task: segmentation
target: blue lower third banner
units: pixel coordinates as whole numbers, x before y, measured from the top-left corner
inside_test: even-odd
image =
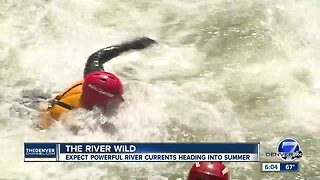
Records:
[[[260,143],[25,143],[24,149],[25,155],[25,161],[33,162],[46,161],[55,161],[60,162],[70,161],[103,162],[183,162],[206,161],[239,162],[259,162],[259,157]]]

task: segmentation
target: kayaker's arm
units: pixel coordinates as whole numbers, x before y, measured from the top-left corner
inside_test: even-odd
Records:
[[[157,42],[147,37],[142,37],[132,41],[126,42],[119,45],[111,46],[101,49],[90,56],[88,60],[87,61],[84,71],[84,76],[94,71],[104,71],[103,64],[109,61],[113,58],[118,56],[122,53],[131,50],[140,50],[145,48]]]
[[[40,115],[39,117],[39,121],[37,125],[38,128],[42,129],[46,129],[50,127],[54,120],[52,118],[49,112],[42,112],[38,115]]]

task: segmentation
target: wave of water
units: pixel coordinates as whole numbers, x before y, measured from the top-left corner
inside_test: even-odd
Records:
[[[148,1],[132,1],[120,2],[115,0],[79,1],[57,1],[30,0],[18,2],[3,0],[0,4],[0,128],[0,148],[0,178],[47,179],[130,179],[136,177],[151,179],[168,179],[185,178],[191,165],[190,163],[23,163],[23,143],[29,141],[53,142],[60,141],[102,141],[176,141],[183,142],[206,141],[261,142],[262,152],[273,151],[279,140],[285,137],[294,137],[300,142],[304,153],[300,172],[291,174],[261,173],[259,163],[227,163],[232,179],[316,179],[320,176],[317,170],[320,159],[316,156],[320,141],[320,95],[320,70],[319,72],[320,25],[316,18],[320,15],[320,5],[318,1],[221,1],[171,1],[166,0]],[[86,59],[89,55],[100,48],[119,43],[141,35],[145,35],[157,40],[159,45],[140,52],[125,53],[105,65],[106,70],[114,72],[123,80],[126,90],[126,102],[118,116],[108,120],[114,122],[119,131],[116,135],[108,135],[98,129],[94,130],[94,121],[107,120],[96,111],[87,113],[80,109],[76,114],[76,120],[86,128],[77,135],[73,134],[57,122],[51,130],[41,131],[32,128],[37,112],[32,109],[36,106],[34,96],[46,97],[63,89],[82,77],[82,73]],[[262,156],[261,160],[279,160],[266,158]]]

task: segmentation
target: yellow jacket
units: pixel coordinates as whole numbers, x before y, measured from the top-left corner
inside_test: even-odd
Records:
[[[40,123],[39,123],[42,128],[47,128],[52,124],[53,120],[59,120],[62,115],[63,114],[70,111],[70,110],[75,109],[82,108],[83,106],[81,98],[82,94],[82,86],[83,80],[80,80],[66,90],[60,93],[53,100],[49,101],[48,107],[45,113],[42,114],[40,119]]]

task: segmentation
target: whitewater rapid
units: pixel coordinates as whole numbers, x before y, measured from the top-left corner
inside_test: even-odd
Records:
[[[113,142],[117,141],[136,142],[261,142],[261,160],[277,161],[281,159],[264,157],[263,153],[275,150],[277,144],[282,138],[293,137],[299,141],[304,155],[300,160],[301,166],[299,173],[261,173],[259,163],[226,163],[233,179],[320,179],[319,171],[320,159],[317,152],[320,147],[320,54],[320,23],[316,17],[320,17],[320,2],[315,0],[306,1],[254,0],[235,1],[229,0],[196,1],[160,0],[149,1],[85,0],[81,1],[75,0],[28,0],[24,1],[2,0],[0,4],[0,173],[0,179],[131,179],[135,178],[154,179],[185,179],[192,163],[23,163],[23,142]],[[98,49],[132,39],[139,36],[148,36],[158,41],[158,45],[144,50],[125,53],[105,64],[105,69],[119,75],[123,82],[126,90],[125,96],[126,102],[122,107],[118,116],[108,119],[100,115],[98,111],[87,112],[83,110],[73,112],[78,123],[85,127],[77,136],[57,122],[51,129],[41,131],[33,127],[37,114],[37,102],[42,100],[33,97],[47,97],[66,88],[82,77],[84,65],[87,58]],[[119,131],[115,135],[106,134],[95,128],[95,123],[101,121],[112,121]]]

